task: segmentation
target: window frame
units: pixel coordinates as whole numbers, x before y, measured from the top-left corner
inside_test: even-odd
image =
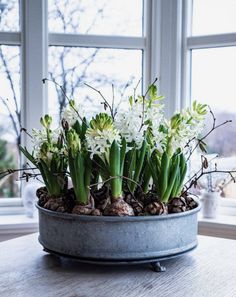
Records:
[[[236,33],[223,34],[203,36],[190,36],[191,20],[192,0],[143,0],[143,37],[98,35],[92,35],[61,33],[52,33],[48,32],[47,20],[48,16],[47,12],[48,0],[35,1],[27,0],[20,0],[20,12],[21,32],[0,32],[0,44],[9,45],[17,45],[21,47],[21,88],[22,116],[22,124],[30,131],[33,127],[38,128],[39,123],[34,121],[47,111],[47,86],[42,83],[42,78],[47,77],[48,65],[48,46],[82,46],[112,48],[138,49],[143,51],[143,86],[144,90],[157,76],[159,79],[159,89],[160,93],[165,94],[167,116],[171,115],[177,110],[187,106],[190,102],[190,96],[191,50],[193,49],[220,46],[227,46],[236,45]],[[32,146],[29,140],[22,134],[22,143],[28,147]],[[23,200],[20,197],[18,202]],[[234,204],[236,208],[236,200]]]

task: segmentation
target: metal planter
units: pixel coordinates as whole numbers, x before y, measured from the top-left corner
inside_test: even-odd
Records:
[[[108,263],[130,263],[153,262],[182,254],[191,250],[197,246],[197,216],[200,206],[192,210],[181,213],[156,216],[120,217],[96,216],[86,216],[55,212],[37,206],[39,213],[39,241],[47,251],[61,255],[71,256],[85,262]]]

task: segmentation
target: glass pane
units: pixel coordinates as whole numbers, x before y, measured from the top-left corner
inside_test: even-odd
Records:
[[[49,9],[49,31],[56,32],[88,34],[113,35],[138,36],[142,36],[142,15],[143,5],[142,0],[97,0],[48,0]]]
[[[236,32],[236,0],[193,0],[193,25],[192,30],[193,35],[207,35],[214,34],[229,33]]]
[[[19,4],[18,0],[0,0],[0,31],[19,31]]]
[[[20,117],[20,92],[19,88],[20,84],[20,69],[19,65],[20,61],[19,59],[20,55],[19,51],[19,47],[7,46],[0,46],[0,76],[1,86],[0,109],[0,172],[1,172],[9,168],[17,168],[19,165],[19,152],[18,145],[20,142],[20,131],[19,127]],[[20,185],[16,179],[19,177],[17,175],[7,176],[0,179],[0,197],[19,197]]]
[[[112,83],[114,86],[115,104],[127,104],[127,96],[132,92],[134,87],[140,79],[142,75],[142,51],[138,50],[103,49],[91,48],[52,47],[49,47],[49,77],[57,82],[63,87],[70,98],[78,99],[82,103],[86,102],[86,108],[87,116],[91,116],[96,112],[103,109],[101,97],[91,89],[84,85],[85,82],[100,90],[111,104],[113,95],[112,88]],[[49,83],[49,107],[50,113],[59,115],[67,102],[67,100],[58,88],[56,89],[54,85]]]
[[[224,169],[229,170],[236,169],[236,90],[235,86],[236,68],[236,47],[227,47],[223,48],[218,48],[195,50],[192,53],[192,98],[204,103],[209,104],[216,117],[216,125],[228,120],[234,121],[219,128],[212,133],[208,139],[208,153],[212,154],[216,153],[219,154],[218,169]],[[236,184],[232,183],[224,187],[222,195],[228,197],[232,197],[236,198]],[[206,124],[206,130],[209,131],[212,127],[212,117],[209,117]],[[225,178],[225,175],[221,175],[221,180]]]

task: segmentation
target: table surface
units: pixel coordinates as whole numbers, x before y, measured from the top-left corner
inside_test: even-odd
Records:
[[[96,297],[152,297],[150,296],[172,297],[236,297],[236,241],[227,239],[199,236],[199,245],[197,249],[188,254],[178,258],[162,262],[166,267],[166,272],[156,273],[150,270],[148,265],[130,266],[100,266],[80,263],[71,259],[60,258],[43,252],[42,248],[37,240],[38,234],[29,235],[0,243],[0,297],[7,297]]]

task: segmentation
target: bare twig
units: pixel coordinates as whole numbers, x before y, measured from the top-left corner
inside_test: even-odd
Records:
[[[217,125],[216,124],[216,118],[210,106],[208,106],[210,114],[211,114],[212,118],[212,127],[205,135],[198,139],[197,138],[197,142],[193,149],[191,149],[190,153],[187,159],[187,162],[190,159],[193,153],[204,140],[215,130],[227,124],[232,122],[232,120],[227,120]],[[190,143],[196,139],[196,137],[194,137],[188,141],[185,146],[186,147],[184,148],[189,147]]]
[[[203,168],[203,166],[201,163],[201,168],[192,176],[186,181],[184,187],[189,183],[201,172],[202,172]],[[208,163],[210,163],[219,156],[217,155],[212,158],[213,159],[208,160]],[[202,159],[202,156],[201,157]]]
[[[17,120],[14,118],[12,113],[7,103],[3,101],[4,105],[6,106],[9,113],[10,118],[12,122],[14,130],[16,134],[17,139],[17,143],[20,144],[20,133],[18,127],[17,129],[17,124],[18,123],[16,122],[20,123],[20,110],[17,99],[17,96],[14,83],[13,81],[12,74],[9,67],[7,60],[4,55],[2,51],[2,49],[0,49],[0,57],[2,61],[5,71],[6,75],[10,85],[13,97],[13,100],[15,108],[15,112]]]
[[[158,80],[157,76],[152,83],[151,84],[150,86],[149,84],[148,90],[147,88],[145,95],[144,93],[144,98],[146,98],[146,97],[153,85],[155,85],[155,84]]]
[[[44,84],[47,80],[48,81],[53,83],[57,86],[58,86],[65,97],[68,101],[69,102],[71,101],[69,97],[67,96],[65,91],[63,87],[54,80],[52,79],[45,78],[43,79],[42,80]],[[70,105],[74,111],[75,111],[78,116],[80,120],[86,124],[81,116],[74,106]]]
[[[31,138],[32,138],[34,137],[30,134],[28,132],[26,128],[24,128],[20,125],[21,126],[20,131],[20,132],[24,132],[25,134]]]
[[[17,144],[20,144],[20,135],[19,130],[17,126],[17,122],[13,115],[12,111],[11,111],[9,106],[8,104],[9,100],[8,98],[4,99],[5,98],[0,97],[0,99],[6,108],[7,110],[12,123],[13,127],[14,130],[17,138]],[[16,114],[18,113],[16,112],[15,112]]]
[[[39,176],[41,176],[41,173],[32,173],[26,172],[24,171],[20,177],[20,180],[25,180],[27,183],[31,178],[35,179]]]
[[[217,129],[222,126],[228,123],[230,123],[233,121],[231,120],[227,120],[217,125],[216,124],[216,118],[213,112],[210,107],[211,106],[208,106],[213,119],[213,125],[209,132],[207,132],[202,138],[201,137],[199,141],[203,141],[206,138],[216,129]]]
[[[123,89],[120,93],[120,100],[116,106],[114,112],[114,117],[117,115],[119,108],[122,102],[124,102],[124,99],[123,98],[125,93],[127,89],[132,83],[132,79],[129,80],[131,81],[129,81],[124,85]]]
[[[99,94],[102,98],[104,102],[104,104],[103,102],[104,106],[109,108],[112,119],[114,119],[114,115],[112,106],[111,106],[107,100],[101,92],[101,91],[86,83],[84,83],[85,85],[93,90]]]
[[[133,92],[134,99],[135,101],[136,96],[136,92],[139,85],[142,79],[142,76],[138,81],[134,89],[134,94]]]
[[[113,176],[109,178],[104,181],[103,181],[96,183],[92,184],[89,186],[87,187],[91,188],[96,186],[100,184],[104,185],[105,184],[110,181],[117,178],[120,178],[128,180],[134,183],[142,190],[142,189],[141,185],[132,179],[124,176]]]
[[[236,182],[235,177],[234,178],[233,173],[236,173],[236,170],[229,171],[227,170],[216,170],[218,169],[208,171],[204,171],[203,167],[202,166],[201,172],[198,176],[197,173],[194,178],[190,181],[189,185],[186,187],[185,188],[184,192],[181,193],[181,195],[185,195],[188,191],[193,185],[197,185],[198,180],[203,176],[209,174],[220,173],[229,174],[234,182]]]
[[[233,175],[233,179],[231,175],[230,175],[231,178],[230,179],[224,178],[223,181],[221,181],[218,185],[218,186],[223,192],[223,189],[233,181],[234,182],[235,182],[235,178]],[[232,169],[235,170],[235,169],[236,168]]]
[[[28,168],[12,169],[7,169],[4,171],[0,172],[0,179],[8,175],[14,174],[15,172],[19,172],[29,170],[34,170],[38,168],[34,167],[32,168]]]
[[[60,88],[61,91],[65,97],[68,101],[69,103],[70,101],[70,99],[67,95],[65,91],[61,85],[54,80],[53,79],[43,78],[42,81],[44,85],[46,82],[47,81],[51,82],[56,85],[56,86]]]

